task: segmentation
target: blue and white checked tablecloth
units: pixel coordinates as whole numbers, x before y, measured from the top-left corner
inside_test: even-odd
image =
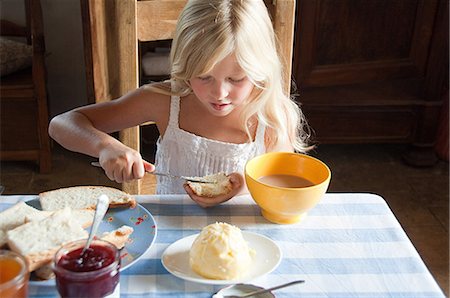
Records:
[[[200,208],[186,196],[180,195],[159,196],[155,195],[137,197],[139,203],[149,210],[157,224],[157,236],[154,244],[145,256],[135,264],[121,273],[120,285],[121,297],[209,297],[221,287],[187,282],[172,275],[165,270],[160,261],[163,251],[172,243],[186,236],[198,233],[204,226],[217,221],[227,222],[248,231],[259,233],[273,239],[281,248],[283,256],[281,263],[272,273],[252,281],[256,285],[268,287],[303,278],[306,283],[274,291],[276,297],[372,297],[376,298],[389,297],[415,298],[426,297],[444,297],[443,293],[435,281],[397,220],[382,197],[372,194],[352,193],[326,194],[322,200],[301,223],[290,225],[279,225],[268,222],[260,214],[259,208],[248,195],[238,197],[228,203],[209,209]],[[56,297],[56,288],[30,286],[30,297]],[[0,201],[0,211],[19,200],[30,200],[35,196],[1,196]]]

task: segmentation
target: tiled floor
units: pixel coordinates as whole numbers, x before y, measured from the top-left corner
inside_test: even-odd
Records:
[[[401,156],[405,149],[405,145],[320,145],[312,154],[327,163],[332,171],[332,180],[330,185],[329,192],[367,192],[381,195],[386,200],[435,278],[448,297],[449,293],[449,166],[447,162],[441,161],[432,168],[414,168],[406,165],[401,161]],[[55,146],[53,157],[53,170],[52,174],[45,175],[37,173],[35,165],[24,162],[2,162],[0,172],[0,184],[5,186],[4,194],[34,194],[47,190],[76,185],[105,185],[121,187],[105,178],[101,169],[90,166],[90,162],[93,158],[70,152]]]

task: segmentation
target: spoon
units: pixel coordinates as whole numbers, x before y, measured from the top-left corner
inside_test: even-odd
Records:
[[[291,282],[265,289],[261,289],[240,295],[223,295],[219,292],[223,292],[225,293],[230,291],[231,293],[233,288],[240,286],[241,288],[246,286],[250,286],[251,285],[241,284],[233,285],[225,288],[221,290],[212,296],[212,298],[243,298],[248,297],[255,296],[272,291],[278,289],[290,286],[296,284],[306,282],[303,280],[297,280]]]
[[[109,198],[105,195],[103,194],[98,197],[93,223],[91,227],[88,239],[81,253],[81,257],[89,247],[95,235],[99,225],[107,211],[109,206]]]

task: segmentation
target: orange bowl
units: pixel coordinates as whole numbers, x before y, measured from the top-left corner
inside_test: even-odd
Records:
[[[299,222],[305,216],[307,211],[313,208],[319,201],[327,191],[331,177],[331,172],[327,165],[321,161],[308,155],[289,152],[272,152],[258,156],[247,162],[245,169],[245,178],[248,189],[252,197],[261,209],[262,215],[269,221],[280,224],[290,224]],[[286,178],[291,178],[308,181],[308,186],[302,186],[298,184],[293,184],[293,180]],[[273,181],[267,181],[268,178]]]

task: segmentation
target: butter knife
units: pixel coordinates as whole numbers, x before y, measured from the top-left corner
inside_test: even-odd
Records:
[[[217,181],[215,180],[209,180],[196,177],[182,176],[178,176],[167,173],[163,173],[146,171],[147,173],[156,175],[160,176],[164,176],[173,179],[180,179],[192,182],[202,183],[217,184]],[[95,162],[91,162],[91,165],[95,167],[101,167],[100,163],[97,161],[93,161]]]

